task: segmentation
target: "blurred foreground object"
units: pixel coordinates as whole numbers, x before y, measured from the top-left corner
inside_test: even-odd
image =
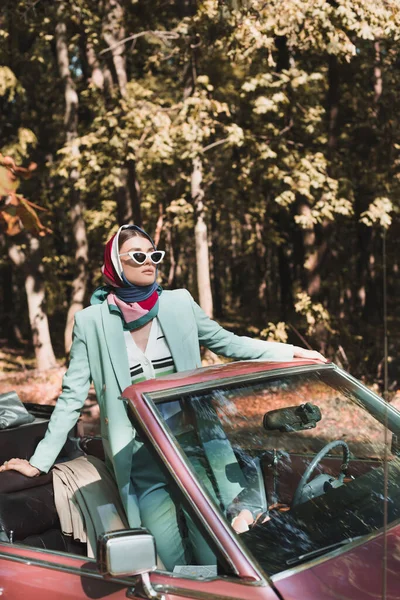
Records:
[[[13,236],[19,234],[24,229],[41,237],[52,231],[42,224],[36,211],[39,210],[44,211],[47,210],[28,200],[21,195],[16,193],[20,183],[21,178],[28,179],[37,166],[35,163],[31,163],[28,168],[17,166],[11,157],[0,154],[0,226],[8,236]]]

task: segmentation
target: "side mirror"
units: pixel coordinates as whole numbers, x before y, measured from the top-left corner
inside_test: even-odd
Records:
[[[157,557],[154,537],[145,528],[136,528],[138,529],[120,530],[109,532],[102,534],[98,537],[97,548],[97,565],[100,573],[104,576],[120,577],[125,576],[134,576],[148,573],[156,569],[157,565]]]

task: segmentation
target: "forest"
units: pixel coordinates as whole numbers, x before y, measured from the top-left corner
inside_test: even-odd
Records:
[[[390,389],[397,389],[400,375],[399,252],[400,224],[400,2],[396,0],[53,0],[2,0],[0,19],[0,289],[0,346],[33,358],[30,365],[40,372],[68,361],[74,314],[88,305],[92,291],[100,284],[104,244],[120,225],[129,222],[143,226],[167,254],[158,275],[163,289],[188,288],[207,314],[237,333],[314,348],[365,381],[382,385],[386,338]]]

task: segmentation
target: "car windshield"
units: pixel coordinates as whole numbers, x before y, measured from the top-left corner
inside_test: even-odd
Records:
[[[250,527],[238,535],[270,576],[382,528],[384,511],[384,459],[387,458],[387,516],[389,524],[400,516],[399,461],[396,454],[397,435],[400,431],[400,414],[363,386],[336,368],[314,368],[284,371],[271,376],[268,372],[241,383],[221,382],[220,386],[178,396],[157,402],[157,407],[202,484],[230,524],[246,515]]]

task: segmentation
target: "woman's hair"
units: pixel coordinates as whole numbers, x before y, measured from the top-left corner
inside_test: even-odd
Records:
[[[120,232],[118,240],[119,250],[125,242],[129,239],[135,237],[140,237],[149,240],[148,236],[134,229],[131,229],[127,228],[129,229],[124,229]]]

